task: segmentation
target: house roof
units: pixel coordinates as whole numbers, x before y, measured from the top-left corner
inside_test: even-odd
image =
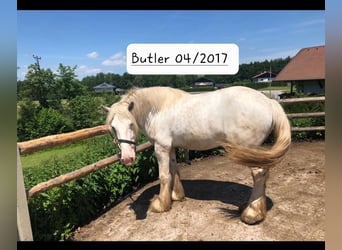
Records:
[[[277,75],[273,73],[268,71],[265,71],[252,77],[251,78],[253,79],[258,78],[264,76],[269,77],[270,73],[272,77],[274,77]]]
[[[95,89],[109,89],[109,88],[113,89],[116,87],[112,85],[105,82],[103,83],[102,83],[98,85],[93,87]]]
[[[325,47],[323,44],[322,46],[318,46],[305,48],[301,49],[290,61],[279,73],[273,81],[287,81],[306,80],[310,80],[325,79]]]

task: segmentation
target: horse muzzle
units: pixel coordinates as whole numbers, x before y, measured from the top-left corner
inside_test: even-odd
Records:
[[[121,163],[127,166],[131,166],[134,164],[136,157],[136,142],[132,140],[120,139],[114,138],[114,144],[116,144],[119,148],[121,151],[120,156],[121,154],[120,162],[121,160]]]
[[[135,160],[135,156],[130,156],[132,157],[121,157],[121,163],[127,166],[132,166],[134,164]]]
[[[125,140],[119,139],[118,141],[118,145],[122,145],[120,146],[121,152],[121,163],[127,166],[131,166],[134,164],[136,157],[136,146],[134,141]]]

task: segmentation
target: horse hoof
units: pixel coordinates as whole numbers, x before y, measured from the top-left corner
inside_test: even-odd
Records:
[[[240,218],[243,222],[249,225],[253,225],[261,222],[265,219],[266,215],[266,199],[263,198],[263,197],[256,200],[254,201],[247,206],[243,211]]]
[[[240,218],[243,222],[249,225],[254,225],[259,223],[263,221],[265,217],[259,213],[257,213],[254,211],[245,209],[243,213]]]
[[[183,194],[177,194],[176,192],[172,191],[172,196],[171,196],[173,201],[183,201],[185,198],[184,192]]]
[[[160,212],[165,212],[171,209],[171,202],[168,204],[163,203],[160,199],[159,196],[156,195],[151,201],[149,209],[151,212],[162,213]]]

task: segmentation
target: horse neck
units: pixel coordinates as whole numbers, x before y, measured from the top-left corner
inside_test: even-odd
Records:
[[[139,128],[146,131],[146,128],[150,123],[153,119],[155,115],[159,113],[163,110],[169,107],[174,103],[176,99],[180,98],[184,94],[179,91],[171,89],[154,87],[156,88],[149,88],[141,89],[135,92],[131,99],[134,103],[134,107],[132,113],[135,118]]]
[[[144,93],[144,89],[135,92],[130,101],[134,102],[134,107],[132,111],[131,112],[135,119],[139,128],[139,129],[144,130],[148,122],[154,115],[160,111],[160,101],[158,97],[154,95],[149,95]]]

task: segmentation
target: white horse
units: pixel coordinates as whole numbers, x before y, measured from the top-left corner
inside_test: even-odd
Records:
[[[163,212],[171,209],[172,201],[182,200],[185,196],[176,160],[175,148],[179,147],[191,150],[206,150],[222,146],[227,152],[228,157],[238,163],[250,167],[254,183],[252,193],[240,217],[242,221],[248,224],[254,224],[263,220],[266,215],[266,198],[265,193],[266,181],[269,169],[280,161],[288,150],[291,143],[291,130],[289,121],[281,106],[278,102],[251,88],[237,86],[200,94],[190,94],[184,91],[168,87],[154,87],[133,89],[118,102],[109,107],[102,107],[108,112],[106,122],[116,137],[115,141],[121,147],[121,159],[122,163],[129,166],[135,162],[135,143],[139,129],[144,133],[154,146],[159,168],[160,193],[151,200],[149,210],[155,212]],[[273,130],[276,142],[270,147],[261,145]]]

